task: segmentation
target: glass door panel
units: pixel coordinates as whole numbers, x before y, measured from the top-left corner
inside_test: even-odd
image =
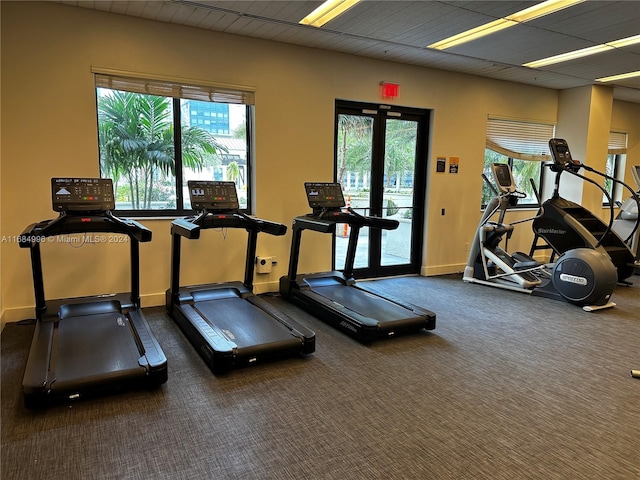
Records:
[[[382,253],[381,258],[381,265],[411,264],[412,216],[413,210],[415,160],[418,122],[391,118],[387,118],[385,134],[384,173],[383,208],[383,217],[395,219],[399,222],[399,227],[395,230],[381,232]]]
[[[370,203],[371,158],[373,143],[373,130],[374,118],[362,115],[340,114],[338,118],[337,153],[337,177],[342,186],[346,205],[362,215],[368,215]],[[347,246],[351,232],[349,226],[345,224],[340,224],[336,226],[334,269],[343,269],[346,257]],[[369,267],[368,228],[363,228],[360,232],[356,254],[354,268],[365,268]]]
[[[385,230],[362,228],[359,235],[355,258],[354,269],[360,278],[413,273],[419,273],[421,258],[424,203],[426,183],[426,160],[429,112],[424,110],[336,101],[335,167],[336,179],[342,185],[346,204],[359,214],[396,219],[400,223],[397,230]],[[334,241],[334,270],[344,269],[348,241],[351,233],[348,225],[338,225]]]

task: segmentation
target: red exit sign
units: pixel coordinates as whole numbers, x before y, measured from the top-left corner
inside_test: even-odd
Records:
[[[381,92],[381,96],[386,99],[396,99],[399,95],[399,84],[381,82],[380,85]]]

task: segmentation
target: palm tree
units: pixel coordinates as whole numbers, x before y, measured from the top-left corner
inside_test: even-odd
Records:
[[[100,161],[102,175],[111,177],[116,185],[122,177],[126,178],[129,189],[129,198],[133,209],[150,208],[154,195],[154,188],[161,176],[167,178],[175,176],[175,156],[174,133],[172,118],[172,98],[112,90],[107,90],[108,94],[98,96],[98,105]],[[202,168],[207,157],[212,157],[218,149],[224,150],[210,133],[196,127],[181,127],[183,166],[197,170]]]
[[[226,175],[228,180],[233,182],[236,183],[240,175],[240,169],[238,163],[235,161],[231,161],[227,166]]]
[[[385,171],[387,178],[387,188],[390,189],[395,178],[396,191],[400,191],[402,177],[405,172],[414,170],[416,149],[417,123],[413,121],[395,120],[387,120],[385,156]]]
[[[346,171],[352,171],[358,173],[368,172],[370,168],[372,141],[372,130],[373,122],[372,118],[355,115],[339,115],[338,124],[338,139],[337,178],[339,182],[342,182]]]

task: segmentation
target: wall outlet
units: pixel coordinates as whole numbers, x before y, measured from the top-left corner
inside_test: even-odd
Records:
[[[259,274],[267,274],[272,272],[273,260],[274,257],[270,256],[257,256],[256,259],[256,272]]]

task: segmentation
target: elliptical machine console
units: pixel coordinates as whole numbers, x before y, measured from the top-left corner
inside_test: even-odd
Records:
[[[617,271],[608,256],[596,250],[584,248],[572,249],[560,255],[556,262],[547,264],[539,262],[531,256],[521,252],[509,253],[500,246],[502,240],[505,235],[509,238],[513,232],[515,224],[504,224],[504,217],[509,206],[513,206],[526,195],[517,189],[510,167],[503,163],[495,163],[490,167],[497,189],[484,174],[483,179],[489,184],[495,194],[488,204],[477,229],[464,272],[463,281],[471,283],[476,283],[569,302],[581,306],[588,312],[615,306],[609,299],[616,285]],[[490,220],[498,212],[500,217],[497,222]],[[533,220],[527,219],[517,223]]]

